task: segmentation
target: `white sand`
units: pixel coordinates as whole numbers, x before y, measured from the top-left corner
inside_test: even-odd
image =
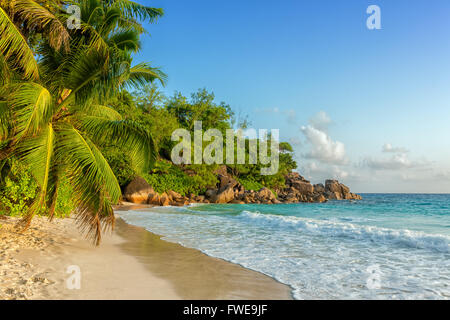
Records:
[[[78,232],[73,219],[57,219],[51,222],[44,218],[35,218],[31,226],[25,233],[21,233],[15,226],[17,219],[0,220],[0,299],[146,299],[155,300],[200,299],[291,299],[290,289],[266,276],[227,262],[207,256],[197,250],[185,248],[177,244],[162,241],[158,236],[137,227],[131,226],[118,219],[116,230],[112,235],[105,235],[100,247],[94,247]],[[81,273],[81,289],[68,290],[66,281],[74,275],[66,273],[69,266],[78,266]]]
[[[111,236],[105,236],[100,247],[94,247],[87,241],[83,239],[75,228],[73,219],[55,220],[51,223],[42,218],[35,218],[30,229],[21,235],[14,227],[15,219],[0,222],[1,226],[0,231],[1,246],[0,257],[0,299],[179,299],[172,286],[168,281],[154,276],[132,256],[125,255],[117,245],[125,241],[115,234]],[[67,273],[67,268],[73,265],[79,266],[81,273],[81,290],[68,290],[65,281],[72,275]]]

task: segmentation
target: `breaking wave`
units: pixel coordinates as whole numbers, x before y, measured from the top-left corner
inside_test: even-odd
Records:
[[[282,216],[249,211],[242,211],[240,218],[252,224],[257,223],[262,226],[276,228],[295,229],[301,232],[305,232],[316,235],[330,237],[341,237],[363,241],[368,241],[375,243],[404,246],[419,249],[427,249],[445,253],[450,253],[450,237],[442,235],[435,235],[417,231],[413,231],[405,229],[401,230],[382,228],[374,226],[365,226],[348,223],[331,222],[293,216]]]

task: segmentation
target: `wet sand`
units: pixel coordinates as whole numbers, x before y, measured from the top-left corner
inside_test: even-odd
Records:
[[[158,236],[139,227],[128,225],[122,220],[118,220],[117,234],[128,240],[119,246],[128,254],[135,256],[154,275],[170,281],[174,286],[176,293],[183,299],[249,299],[253,300],[270,299],[291,299],[290,288],[263,274],[249,270],[238,265],[219,259],[208,256],[197,250],[184,247],[178,244],[164,241]]]
[[[117,219],[116,228],[112,235],[104,236],[101,247],[94,247],[79,234],[72,219],[55,220],[51,223],[42,218],[36,218],[28,231],[22,234],[13,227],[16,219],[0,220],[0,299],[154,299],[165,300],[190,299],[291,299],[290,288],[264,275],[225,261],[207,256],[199,251],[161,240],[160,237],[141,228],[126,224],[123,220]],[[67,288],[66,281],[71,275],[66,273],[68,266],[79,266],[81,273],[81,288],[73,290]]]

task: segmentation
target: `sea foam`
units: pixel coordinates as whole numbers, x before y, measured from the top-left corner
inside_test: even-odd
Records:
[[[246,211],[241,212],[241,218],[251,223],[258,223],[265,227],[272,227],[292,229],[296,229],[301,232],[307,232],[311,234],[327,236],[328,237],[343,237],[363,241],[369,241],[373,243],[391,244],[420,249],[428,249],[450,254],[450,237],[442,235],[433,235],[405,229],[401,230],[382,228],[374,226],[364,226],[347,223],[332,222],[292,216],[283,216],[267,214],[262,214],[258,212]]]

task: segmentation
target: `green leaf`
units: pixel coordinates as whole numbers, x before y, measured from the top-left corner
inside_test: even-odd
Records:
[[[115,110],[114,109],[107,106],[87,103],[86,105],[77,105],[69,108],[70,111],[74,113],[79,113],[86,116],[92,116],[102,118],[109,120],[122,120],[122,116]]]
[[[156,152],[151,134],[138,124],[132,121],[127,120],[113,121],[97,117],[89,116],[78,120],[79,125],[81,130],[88,132],[91,137],[100,144],[117,144],[118,147],[127,149],[132,160],[133,167],[139,172],[143,173],[148,172],[153,165],[156,158]]]
[[[50,93],[47,89],[36,83],[30,82],[26,83],[21,83],[13,87],[11,93],[8,98],[11,107],[13,111],[13,117],[15,121],[16,138],[20,140],[23,136],[36,134],[42,127],[49,123],[52,116],[52,97]]]
[[[49,124],[46,129],[41,131],[37,136],[24,140],[18,144],[15,154],[18,159],[27,166],[35,178],[40,188],[40,192],[34,203],[30,206],[25,215],[23,220],[27,226],[30,224],[32,217],[41,211],[46,209],[47,190],[52,183],[50,180],[53,166],[55,141],[55,133],[51,124]]]
[[[141,87],[154,81],[159,80],[163,86],[167,79],[167,75],[158,68],[151,67],[148,63],[141,63],[131,68],[129,72],[128,77],[125,81],[125,84],[130,85],[136,87]]]
[[[109,2],[114,6],[119,8],[124,11],[127,17],[136,17],[142,20],[147,20],[151,22],[155,21],[159,17],[163,15],[164,13],[162,9],[149,7],[142,5],[132,1],[126,0],[110,0]]]
[[[26,21],[28,29],[42,30],[46,30],[48,39],[50,44],[54,49],[59,50],[63,47],[67,52],[69,48],[70,35],[63,22],[43,6],[31,0],[17,0],[13,1],[15,13],[22,19]]]
[[[14,61],[13,65],[14,67],[23,69],[25,78],[30,78],[35,80],[39,78],[38,66],[33,53],[32,49],[28,46],[27,41],[6,12],[0,6],[0,51],[5,58],[12,58]]]
[[[73,192],[74,201],[77,206],[77,218],[82,229],[97,245],[100,243],[102,232],[113,226],[114,222],[114,214],[111,204],[117,204],[122,192],[116,178],[109,165],[99,150],[89,138],[74,128],[68,125],[63,125],[57,129],[58,144],[56,148],[57,152],[57,162],[64,163]]]

